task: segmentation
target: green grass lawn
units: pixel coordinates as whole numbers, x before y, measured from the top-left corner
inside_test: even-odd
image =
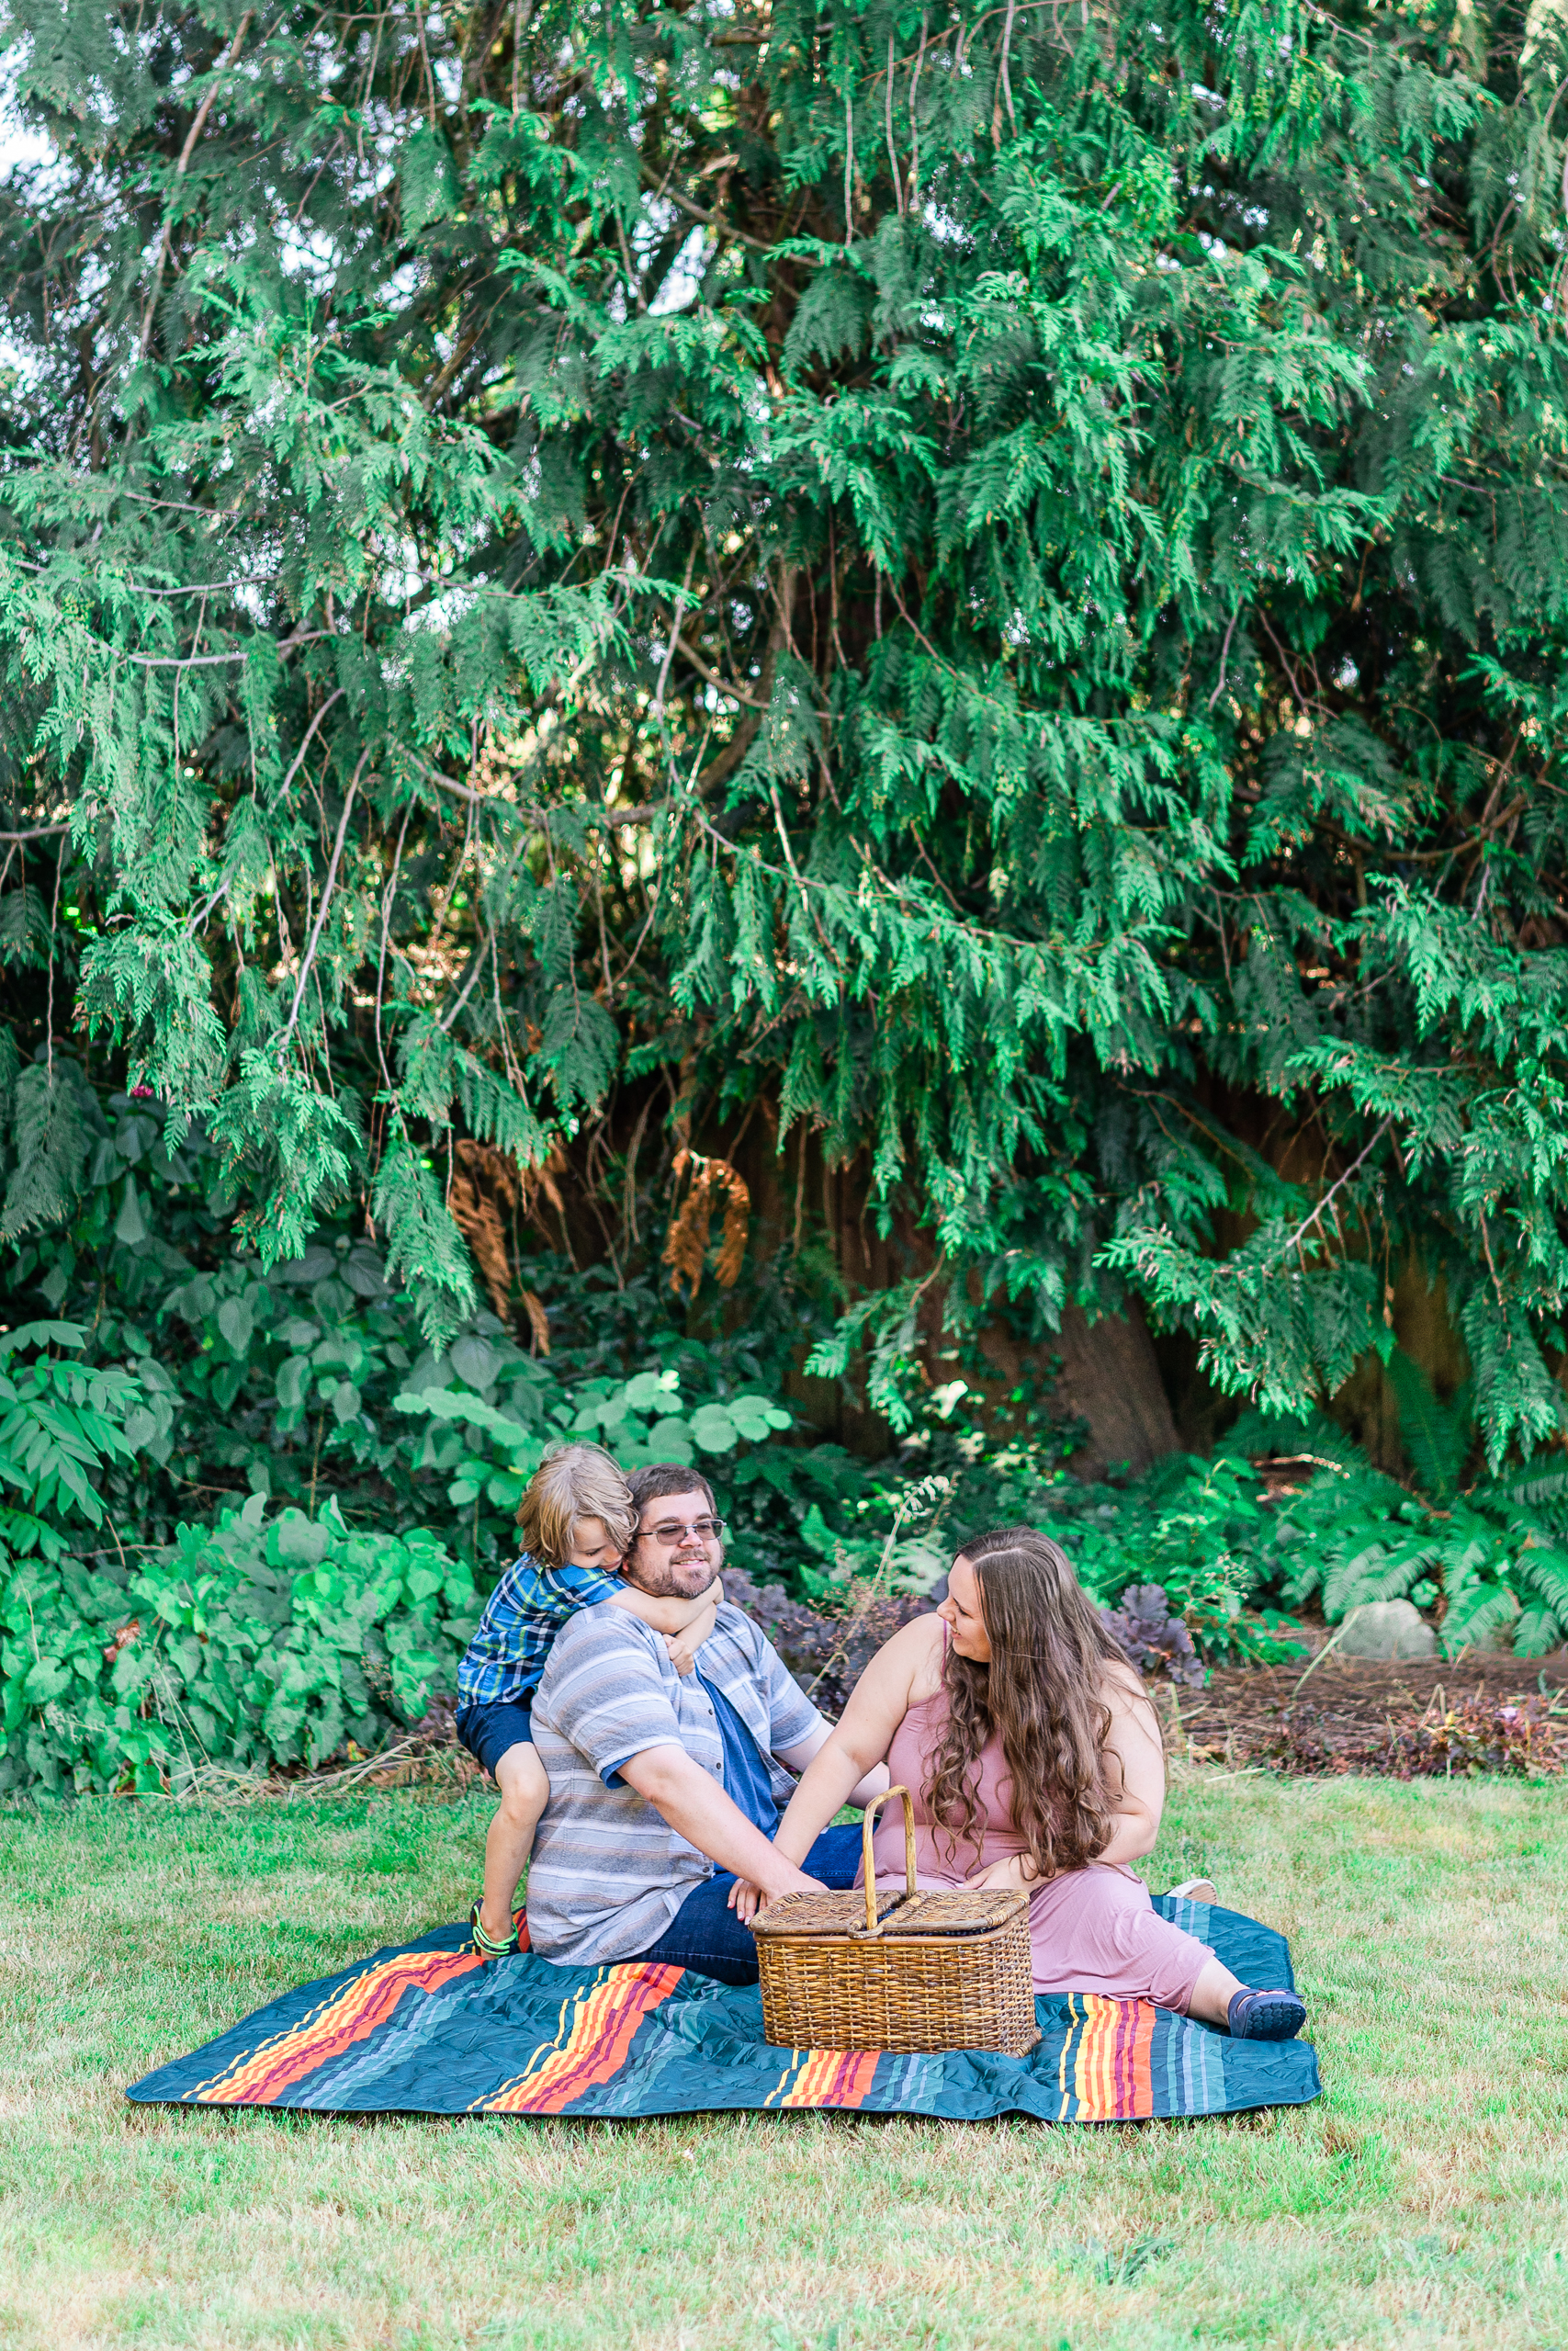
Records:
[[[1499,1784],[1277,1783],[1198,1774],[1174,1791],[1153,1884],[1207,1870],[1225,1897],[1290,1933],[1327,2086],[1316,2107],[1226,2120],[1082,2129],[745,2116],[648,2123],[363,2120],[127,2108],[122,2085],[295,1983],[460,1914],[471,1894],[487,1806],[406,1796],[226,1812],[106,1802],[0,1814],[0,2344],[18,2345],[388,2346],[388,2351],[541,2351],[994,2345],[1097,2351],[1186,2345],[1568,2345],[1568,1978],[1560,1917],[1568,1896],[1568,1812],[1559,1791]]]

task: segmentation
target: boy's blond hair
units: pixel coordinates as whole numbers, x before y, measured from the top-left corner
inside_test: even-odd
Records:
[[[592,1517],[604,1522],[609,1539],[623,1554],[630,1548],[637,1520],[628,1485],[615,1464],[602,1448],[584,1442],[560,1447],[547,1456],[528,1484],[518,1513],[525,1549],[544,1566],[558,1567],[568,1559],[573,1545],[575,1526]]]

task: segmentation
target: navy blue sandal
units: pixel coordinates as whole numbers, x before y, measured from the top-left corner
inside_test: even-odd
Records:
[[[1227,2012],[1228,2029],[1233,2037],[1280,2042],[1297,2037],[1307,2017],[1304,2004],[1294,1992],[1282,1989],[1262,1990],[1243,1990],[1232,1996]]]

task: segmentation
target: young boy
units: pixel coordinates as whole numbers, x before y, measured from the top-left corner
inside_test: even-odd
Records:
[[[682,1677],[692,1670],[697,1652],[712,1632],[722,1588],[718,1578],[695,1599],[651,1599],[628,1587],[615,1571],[634,1540],[635,1516],[629,1487],[613,1460],[598,1447],[578,1442],[550,1454],[527,1486],[518,1516],[525,1550],[496,1587],[459,1668],[457,1735],[501,1788],[501,1803],[487,1834],[483,1897],[469,1913],[475,1946],[487,1957],[502,1957],[518,1947],[512,1904],[548,1796],[548,1782],[533,1744],[530,1708],[556,1635],[576,1611],[605,1601],[625,1608],[665,1635],[671,1658]]]

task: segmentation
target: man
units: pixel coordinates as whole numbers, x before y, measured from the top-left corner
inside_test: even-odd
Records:
[[[692,1968],[734,1984],[758,1980],[754,1939],[728,1905],[736,1878],[750,1880],[771,1901],[789,1893],[852,1884],[862,1840],[855,1827],[824,1831],[797,1870],[770,1842],[793,1782],[779,1764],[802,1771],[829,1735],[829,1725],[800,1690],[757,1625],[726,1601],[688,1676],[680,1675],[658,1633],[623,1610],[604,1604],[581,1611],[557,1637],[533,1707],[534,1736],[551,1790],[536,1841],[526,1896],[531,1945],[545,1958],[570,1964],[652,1960]],[[630,1478],[637,1530],[621,1575],[648,1597],[694,1597],[708,1588],[722,1565],[722,1530],[711,1488],[698,1473],[675,1464],[638,1470]],[[888,1783],[882,1766],[852,1792],[861,1803]]]

